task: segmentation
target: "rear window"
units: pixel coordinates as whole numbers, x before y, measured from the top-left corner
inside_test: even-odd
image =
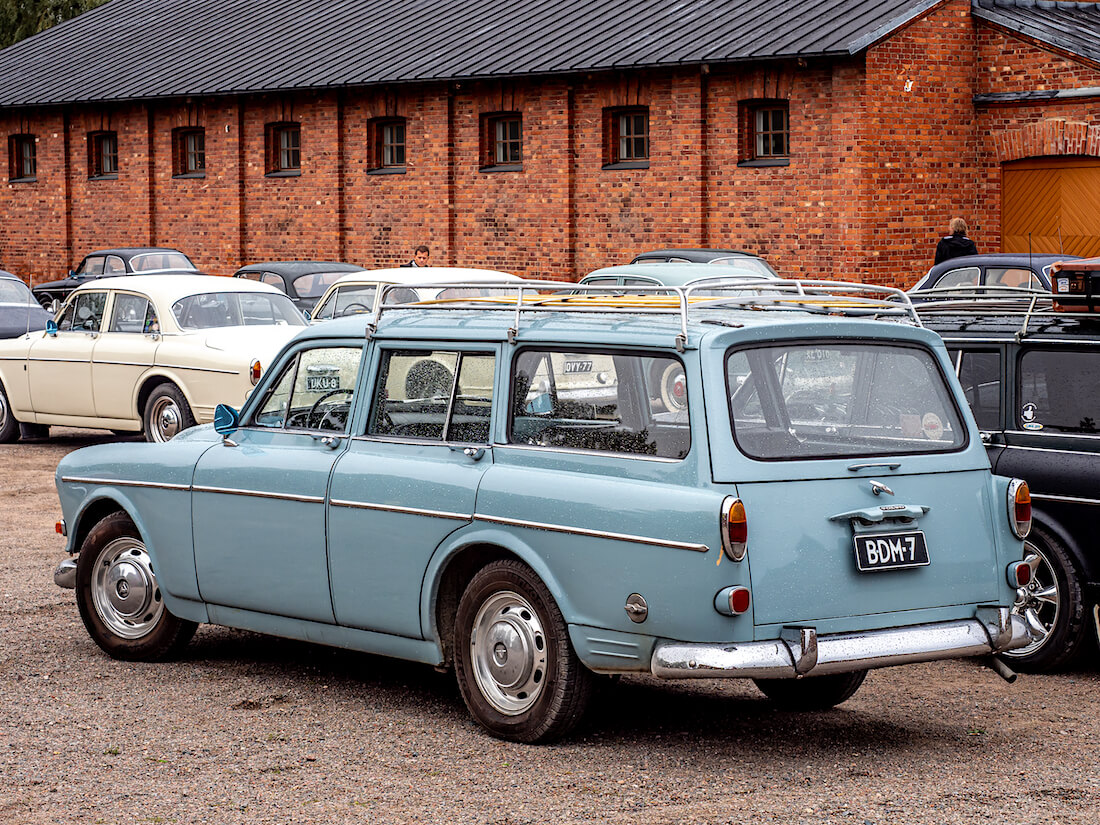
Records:
[[[729,352],[726,367],[733,435],[740,450],[754,459],[775,460],[943,452],[961,449],[966,443],[966,433],[953,397],[931,352],[917,347],[863,343],[843,344],[826,342],[757,347]]]
[[[147,271],[159,269],[195,269],[194,265],[185,254],[177,252],[158,252],[136,255],[130,259],[130,267],[135,272]]]
[[[245,325],[278,325],[305,326],[305,320],[287,296],[264,293],[242,293],[222,292],[189,296],[172,304],[172,312],[181,329],[193,330]]]

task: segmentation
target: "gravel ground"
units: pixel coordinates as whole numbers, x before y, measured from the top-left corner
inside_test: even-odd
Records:
[[[202,627],[180,661],[153,665],[116,662],[98,651],[79,621],[73,593],[52,585],[52,570],[64,553],[52,526],[59,514],[52,473],[60,456],[82,445],[107,440],[88,431],[57,430],[51,442],[0,447],[0,823],[420,823],[857,823],[1099,823],[1100,819],[1100,678],[1095,657],[1072,673],[1021,677],[1013,686],[972,663],[939,663],[873,672],[855,697],[831,712],[798,714],[775,711],[749,683],[712,681],[665,683],[647,677],[627,678],[605,692],[579,734],[559,745],[535,747],[500,742],[482,733],[469,719],[452,678],[431,668],[220,628]]]

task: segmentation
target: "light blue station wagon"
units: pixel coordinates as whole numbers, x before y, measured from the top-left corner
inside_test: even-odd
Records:
[[[986,655],[1028,644],[1027,626],[1009,608],[1031,571],[1019,558],[1031,515],[1026,484],[994,476],[940,338],[921,327],[902,292],[880,288],[768,280],[757,297],[693,297],[691,289],[662,287],[660,296],[545,295],[534,284],[501,286],[501,298],[395,306],[313,327],[287,345],[240,413],[221,407],[216,424],[187,430],[165,444],[120,443],[84,448],[62,459],[56,475],[69,551],[54,580],[76,589],[81,617],[95,642],[117,659],[165,658],[187,643],[197,623],[213,623],[453,668],[472,716],[494,736],[531,743],[561,737],[579,721],[599,674],[650,673],[663,678],[747,677],[784,707],[826,709],[852,696],[869,669],[937,659]],[[675,387],[674,397],[654,386],[654,375]]]

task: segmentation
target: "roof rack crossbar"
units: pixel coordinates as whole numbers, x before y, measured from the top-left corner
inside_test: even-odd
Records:
[[[427,307],[446,310],[498,310],[512,312],[512,321],[507,331],[508,342],[515,343],[520,333],[524,312],[622,312],[653,315],[677,315],[680,328],[676,341],[677,350],[687,348],[690,310],[733,308],[766,311],[802,311],[859,317],[902,317],[918,327],[922,324],[907,294],[897,288],[848,282],[813,280],[739,279],[717,276],[686,287],[659,285],[650,286],[582,285],[556,281],[449,283],[383,284],[378,304],[367,327],[368,338],[376,330],[382,314],[400,310],[422,310]],[[428,300],[400,304],[387,302],[388,295],[396,290],[430,288],[478,291],[476,295]]]

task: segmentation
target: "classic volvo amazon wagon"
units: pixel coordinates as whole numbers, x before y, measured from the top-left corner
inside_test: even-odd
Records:
[[[1010,609],[1015,590],[1031,573],[1020,552],[1030,515],[1026,484],[994,476],[940,339],[920,327],[902,292],[852,285],[770,281],[760,296],[693,298],[689,289],[663,287],[664,297],[537,294],[548,285],[501,285],[501,298],[399,306],[312,327],[288,344],[239,414],[223,406],[213,427],[196,427],[160,445],[125,443],[84,448],[64,458],[56,474],[70,555],[54,574],[58,584],[76,588],[79,611],[92,638],[115,658],[165,658],[187,642],[197,623],[208,622],[452,667],[472,716],[494,735],[527,743],[559,738],[580,719],[598,674],[651,673],[664,678],[749,677],[772,699],[789,707],[825,708],[851,697],[870,668],[998,652],[1029,643],[1027,627]],[[669,409],[651,382],[653,361],[682,370],[683,403]]]

